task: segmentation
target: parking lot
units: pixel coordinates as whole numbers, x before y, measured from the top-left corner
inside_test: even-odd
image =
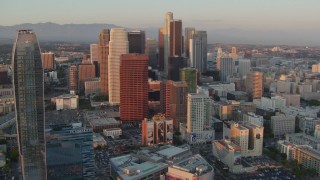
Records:
[[[235,177],[240,180],[244,179],[249,180],[292,180],[296,179],[294,175],[289,171],[283,168],[269,168],[265,169],[256,171],[258,172],[251,173],[237,174]]]
[[[141,129],[139,128],[139,124],[131,123],[124,123],[122,126],[122,136],[118,139],[112,139],[111,137],[107,137],[103,136],[107,142],[107,146],[94,150],[95,161],[96,175],[97,179],[108,179],[110,174],[110,164],[109,160],[114,157],[119,156],[126,154],[131,153],[134,148],[131,147],[137,147],[141,146]]]

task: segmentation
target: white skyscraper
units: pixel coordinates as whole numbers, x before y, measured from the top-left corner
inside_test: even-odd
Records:
[[[195,31],[192,35],[192,37],[189,42],[190,50],[190,66],[198,69],[199,72],[204,73],[207,71],[207,32],[205,31]]]
[[[250,71],[251,65],[251,61],[248,59],[240,59],[239,62],[239,74],[241,78],[245,75],[249,73]]]
[[[187,133],[189,137],[189,143],[191,144],[196,143],[200,143],[208,141],[211,141],[214,137],[214,130],[211,129],[210,124],[212,113],[211,109],[212,109],[213,100],[208,96],[204,94],[200,94],[190,93],[192,94],[188,94],[187,101]]]
[[[112,104],[119,104],[120,102],[120,55],[125,54],[127,54],[129,50],[129,46],[127,32],[122,28],[114,28],[112,29],[111,29],[109,46],[108,67],[108,71],[109,93],[109,102]]]
[[[232,76],[235,70],[235,67],[233,59],[230,57],[221,57],[220,61],[221,65],[220,74],[220,79],[221,81],[226,82],[228,77],[228,76]]]
[[[168,74],[168,58],[170,54],[170,23],[173,19],[173,13],[171,12],[167,12],[165,16],[165,20],[164,35],[164,72],[166,77]]]
[[[91,63],[98,61],[98,44],[90,44],[90,53]]]

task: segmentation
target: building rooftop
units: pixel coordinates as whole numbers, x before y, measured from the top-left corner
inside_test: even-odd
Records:
[[[78,98],[78,95],[72,94],[64,94],[56,97],[57,99],[61,99],[74,98]]]
[[[121,122],[118,122],[115,118],[101,117],[95,117],[97,118],[89,119],[88,118],[90,125],[95,126],[100,126],[111,125],[118,124]]]
[[[145,161],[139,158],[135,157],[131,155],[125,155],[119,157],[111,158],[110,161],[111,165],[118,174],[123,180],[133,180],[138,179],[143,177],[147,177],[147,176],[159,171],[166,169],[169,166],[166,164],[161,162],[157,162]]]
[[[173,165],[172,168],[173,168],[190,173],[197,175],[195,176],[200,176],[214,170],[213,169],[212,167],[201,155],[197,154],[184,160],[180,162]]]
[[[179,147],[171,146],[173,145],[168,145],[164,147],[168,147],[167,148],[157,151],[156,153],[167,158],[168,159],[169,159],[182,153],[184,153],[188,151],[189,151],[189,150],[185,148],[185,149]]]

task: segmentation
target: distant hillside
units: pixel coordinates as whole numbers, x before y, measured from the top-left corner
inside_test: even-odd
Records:
[[[235,28],[226,28],[207,29],[200,27],[195,28],[199,30],[206,30],[208,34],[208,43],[211,44],[218,43],[241,44],[252,44],[275,45],[305,45],[309,46],[314,45],[320,45],[320,41],[317,37],[319,30],[317,29],[311,29],[307,31],[301,31],[298,29],[293,29],[289,32],[276,30],[247,30]],[[32,29],[37,33],[38,41],[56,41],[73,42],[90,43],[97,42],[99,30],[103,28],[108,28],[121,27],[113,24],[66,24],[62,25],[48,22],[48,23],[29,24],[29,23],[11,26],[0,26],[0,44],[12,43],[16,35],[16,30],[21,29]],[[158,38],[158,31],[159,27],[141,27],[141,30],[147,31],[146,32],[147,37],[152,38]],[[128,26],[128,30],[132,30]]]
[[[47,22],[49,23],[45,23],[31,24],[29,23],[11,26],[0,26],[0,44],[8,43],[12,43],[16,35],[16,31],[19,29],[31,29],[36,32],[39,41],[59,41],[82,42],[96,42],[98,38],[98,34],[101,28],[109,28],[121,27],[116,25],[110,24],[67,24],[61,25],[53,23]],[[153,31],[151,27],[151,29],[145,29],[149,37],[148,31]],[[152,32],[150,35],[154,36]]]

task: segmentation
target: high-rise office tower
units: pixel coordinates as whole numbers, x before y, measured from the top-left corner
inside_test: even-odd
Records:
[[[190,56],[189,49],[190,39],[192,38],[192,34],[195,32],[195,28],[191,27],[187,27],[185,28],[184,43],[184,51],[185,57],[189,58]]]
[[[46,133],[46,137],[47,143],[46,147],[47,149],[47,158],[48,179],[95,179],[94,156],[94,152],[92,144],[93,142],[93,134],[92,129],[83,127],[73,127],[69,125],[63,125],[59,126],[56,126]]]
[[[238,57],[237,52],[237,48],[236,47],[232,47],[231,52],[231,56],[233,60],[236,60]]]
[[[170,81],[162,82],[160,85],[160,107],[163,114],[164,112],[166,116],[169,117],[173,118],[173,123],[175,128],[178,128],[180,122],[181,123],[186,123],[186,114],[187,102],[186,98],[187,94],[187,85],[185,81],[174,81],[168,80]]]
[[[228,76],[232,76],[235,70],[235,65],[233,59],[230,57],[221,57],[220,61],[221,65],[220,74],[220,80],[224,82],[226,82],[228,78]]]
[[[126,30],[123,28],[113,28],[111,30],[109,46],[108,67],[108,77],[109,99],[109,103],[119,105],[120,103],[120,56],[123,54],[128,54],[129,47],[128,40],[128,36]]]
[[[148,116],[148,56],[144,54],[126,54],[120,56],[120,112],[120,116],[121,120],[126,121],[141,121]]]
[[[173,57],[169,57],[168,64],[168,80],[179,81],[179,70],[182,68],[186,67],[187,61],[187,59],[183,57],[179,56],[171,56]]]
[[[192,39],[190,39],[190,66],[198,69],[199,73],[205,73],[207,70],[207,35],[206,31],[195,31],[192,35]]]
[[[216,61],[216,68],[219,72],[221,69],[221,59],[223,52],[222,53],[222,48],[219,47],[217,50]]]
[[[97,77],[96,76],[95,69],[95,65],[91,64],[80,64],[79,67],[79,85],[81,90],[84,90],[84,82],[89,79]]]
[[[8,72],[8,68],[4,65],[0,65],[0,85],[4,84],[8,84],[9,83]]]
[[[254,99],[259,98],[261,98],[263,94],[263,74],[264,73],[255,71],[248,74],[247,73],[246,82],[246,90],[250,97]]]
[[[194,68],[183,68],[181,69],[180,70],[180,81],[185,81],[187,84],[187,93],[196,93],[197,88],[198,74],[198,70]]]
[[[93,65],[95,61],[96,62],[101,63],[99,62],[98,53],[98,44],[90,44],[90,52],[91,62]]]
[[[69,68],[69,89],[70,91],[74,91],[76,94],[78,91],[78,80],[79,82],[78,68],[76,64],[71,64]]]
[[[251,61],[248,59],[240,59],[239,62],[239,70],[238,68],[239,74],[241,78],[249,73],[251,69]]]
[[[146,53],[149,57],[149,66],[150,66],[154,69],[158,68],[159,63],[158,62],[157,54],[158,42],[157,43],[156,39],[150,39],[148,38],[146,42]]]
[[[44,106],[44,92],[43,71],[40,50],[35,33],[30,30],[19,30],[14,44],[12,56],[15,97],[17,131],[20,162],[23,179],[28,180],[30,179],[35,180],[40,180],[47,179],[46,170],[46,161],[45,154],[46,154],[44,129],[45,125]]]
[[[183,49],[182,42],[182,21],[180,20],[174,20],[170,21],[170,56],[181,56],[182,54]]]
[[[170,23],[173,19],[173,13],[171,12],[167,12],[165,16],[165,23],[163,37],[164,35],[164,76],[167,76],[168,74],[168,59],[170,55]]]
[[[41,56],[43,69],[53,69],[55,68],[54,53],[50,52],[44,52],[46,53],[41,53]]]
[[[129,49],[129,53],[134,53],[145,54],[145,47],[146,41],[145,32],[140,30],[136,30],[138,31],[134,31],[128,32]]]
[[[108,60],[109,48],[110,30],[108,29],[103,29],[101,30],[100,31],[98,41],[98,59],[100,63],[100,90],[101,94],[106,95],[108,95]]]
[[[79,67],[79,81],[83,81],[88,79],[95,78],[95,66],[92,64],[80,64]]]
[[[210,124],[212,113],[211,109],[212,109],[213,100],[208,96],[204,94],[196,94],[192,93],[187,95],[187,128],[186,130],[188,135],[190,135],[190,139],[189,142],[194,142],[201,141],[205,140],[206,136],[207,133],[203,133],[206,131],[210,131],[211,129],[211,124]],[[211,136],[210,139],[212,138]]]
[[[158,47],[159,45],[158,49],[159,47],[158,54],[158,59],[159,69],[160,71],[164,70],[164,33],[165,29],[164,28],[160,28],[159,31],[159,37],[158,35],[159,40],[159,44]]]

